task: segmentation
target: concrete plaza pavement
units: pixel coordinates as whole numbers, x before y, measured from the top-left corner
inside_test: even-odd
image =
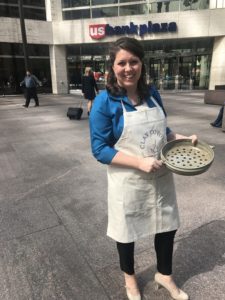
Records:
[[[106,166],[100,164],[92,157],[90,149],[88,121],[85,104],[83,118],[79,121],[71,121],[65,116],[68,106],[77,106],[82,97],[78,95],[40,95],[40,107],[33,107],[33,102],[27,110],[21,106],[24,102],[23,96],[0,97],[0,267],[0,300],[105,300],[109,299],[126,300],[123,278],[118,266],[118,258],[114,241],[106,237],[107,211],[106,193],[107,189]],[[207,105],[203,103],[204,92],[198,91],[186,92],[161,92],[168,115],[169,126],[175,131],[188,135],[195,133],[203,140],[215,147],[215,161],[206,173],[196,176],[185,176],[175,175],[175,179],[181,222],[181,226],[176,236],[174,255],[174,276],[177,282],[190,296],[190,300],[225,300],[225,192],[224,188],[225,176],[225,133],[217,128],[213,128],[208,124],[214,120],[219,110],[219,106]],[[138,242],[135,250],[137,275],[144,299],[158,300],[169,299],[169,294],[163,289],[154,291],[155,256],[152,237]]]

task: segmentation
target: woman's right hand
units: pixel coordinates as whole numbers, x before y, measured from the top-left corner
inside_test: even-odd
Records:
[[[161,160],[157,160],[156,158],[152,157],[147,157],[143,158],[138,158],[138,169],[142,171],[147,173],[154,172],[158,170],[162,167],[162,163],[163,164]]]

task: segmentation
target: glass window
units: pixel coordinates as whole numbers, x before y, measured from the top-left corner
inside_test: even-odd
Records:
[[[0,55],[23,55],[22,47],[18,47],[21,45],[17,44],[5,43],[0,43]],[[17,52],[14,51],[18,50],[17,51]]]
[[[62,8],[67,8],[71,6],[70,3],[72,1],[68,0],[63,0],[62,3]]]
[[[118,16],[118,7],[102,7],[104,8],[100,8],[92,9],[92,18],[109,17]]]
[[[25,8],[24,9],[24,18],[27,19],[42,20],[46,20],[46,14],[45,10],[41,9]]]
[[[92,6],[96,5],[105,4],[117,4],[118,2],[118,0],[92,0]]]
[[[77,10],[67,11],[63,11],[63,19],[66,20],[81,19],[90,18],[90,9],[86,9],[84,10]]]
[[[121,16],[132,15],[145,14],[146,12],[146,8],[145,4],[135,4],[137,5],[133,5],[121,6],[119,8],[119,15]]]
[[[82,19],[89,18],[91,17],[90,13],[90,9],[85,9],[87,10],[76,10],[72,11],[72,15],[71,13],[72,19]]]
[[[199,5],[199,9],[208,9],[209,7],[209,1],[211,5],[211,1],[207,0],[203,0],[201,1],[200,1]]]
[[[62,12],[63,20],[71,20],[72,19],[71,15],[71,11],[64,11]]]
[[[180,5],[180,9],[183,10],[195,10],[199,8],[199,5],[200,1],[198,0],[185,0],[181,1]]]
[[[38,7],[45,7],[45,0],[38,0],[40,1],[32,0],[23,0],[23,5],[28,5]],[[17,2],[18,4],[18,1]]]
[[[7,94],[21,93],[22,91],[19,85],[25,74],[24,65],[23,51],[22,44],[0,43],[0,85],[3,83],[5,92]],[[50,70],[49,47],[46,45],[28,45],[28,52],[30,57],[29,61],[30,67],[32,71],[43,83],[43,87],[39,88],[39,92],[51,92],[51,74]],[[3,55],[7,55],[12,57],[1,57]]]
[[[86,6],[90,6],[90,0],[62,0],[62,7],[65,8],[73,7]]]
[[[23,49],[22,44],[12,43],[0,43],[0,55],[20,56],[23,56]],[[49,47],[46,45],[29,44],[27,47],[28,47],[28,52],[29,56],[44,56],[49,57]]]
[[[24,78],[24,59],[22,58],[17,58],[19,59],[5,57],[3,58],[0,57],[0,83],[4,88],[4,94],[14,94],[22,92],[19,85],[20,81]]]
[[[137,2],[142,1],[144,0],[120,0],[120,3],[124,3],[133,2]]]
[[[157,1],[157,3],[152,3],[152,13],[157,12],[157,13],[166,12],[175,11],[179,11],[179,1],[171,1],[165,0],[167,1]]]
[[[29,61],[31,67],[29,68],[31,69],[33,74],[35,74],[42,83],[42,87],[39,87],[39,92],[51,92],[51,80],[50,61],[48,57],[48,59],[40,58],[36,58],[34,59],[30,59],[30,63]]]
[[[28,54],[31,56],[40,56],[40,57],[42,56],[49,57],[49,47],[47,45],[43,45],[29,44],[28,47]]]
[[[83,55],[87,56],[97,55],[107,55],[109,51],[109,44],[107,43],[104,43],[100,44],[89,44],[77,45],[67,46],[67,55],[70,56],[74,56],[74,55],[78,56]]]
[[[0,17],[6,17],[19,18],[19,11],[18,7],[14,6],[9,6],[5,5],[7,6],[0,6]]]
[[[40,9],[36,8],[26,7],[24,4],[24,16],[26,19],[45,20],[46,20],[46,13],[44,7]],[[6,17],[19,18],[19,9],[18,5],[12,4],[11,3],[8,5],[0,5],[0,16],[2,17]],[[39,7],[41,6],[39,5],[38,5]]]
[[[1,0],[0,3],[3,4],[9,5],[10,4],[18,4],[18,0]]]

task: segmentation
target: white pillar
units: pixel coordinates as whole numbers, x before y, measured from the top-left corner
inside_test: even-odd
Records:
[[[208,63],[208,56],[201,56],[200,67],[200,76],[199,87],[201,88],[205,88],[207,80],[207,77],[208,73],[207,75]]]
[[[209,8],[211,9],[220,8],[225,8],[225,0],[210,0],[209,4]]]
[[[192,90],[193,88],[193,81],[191,77],[190,76],[189,83],[189,89]]]
[[[225,85],[225,36],[221,37],[215,37],[213,51],[211,66],[210,75],[210,83],[209,87],[210,91],[215,89],[215,85]]]
[[[52,90],[53,94],[67,94],[68,92],[67,68],[66,59],[66,50],[65,46],[57,46],[51,45],[49,46],[50,58],[51,73],[52,85]],[[61,21],[62,19],[62,4],[61,0],[45,0],[46,10],[46,17],[47,21],[53,22],[56,21]],[[54,37],[53,35],[53,39],[54,41]]]
[[[179,74],[175,75],[175,90],[178,90],[179,88],[179,75],[177,75]]]
[[[62,19],[62,7],[61,0],[45,0],[46,14],[47,21],[61,21]]]
[[[50,46],[50,62],[51,68],[52,86],[52,90],[53,94],[67,94],[68,92],[68,84],[67,73],[66,52],[66,47],[64,46],[58,46],[52,45],[54,46]]]

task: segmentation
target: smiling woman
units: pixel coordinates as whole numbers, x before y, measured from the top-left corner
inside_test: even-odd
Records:
[[[124,273],[126,292],[129,300],[141,300],[141,296],[135,276],[134,265],[134,242],[151,234],[155,234],[155,247],[157,259],[157,272],[155,276],[155,282],[163,286],[169,291],[172,298],[178,300],[185,300],[189,299],[188,295],[177,287],[172,277],[172,263],[173,243],[176,231],[179,226],[179,218],[175,190],[172,173],[164,166],[159,158],[160,151],[167,141],[185,137],[183,135],[175,134],[167,127],[166,116],[160,96],[156,89],[147,85],[144,61],[144,51],[139,41],[133,38],[122,37],[113,44],[110,50],[110,66],[107,81],[106,90],[96,97],[90,115],[90,127],[92,151],[97,160],[108,165],[107,171],[108,183],[108,222],[107,235],[116,241],[121,269]],[[198,140],[196,136],[188,137],[194,142]]]

